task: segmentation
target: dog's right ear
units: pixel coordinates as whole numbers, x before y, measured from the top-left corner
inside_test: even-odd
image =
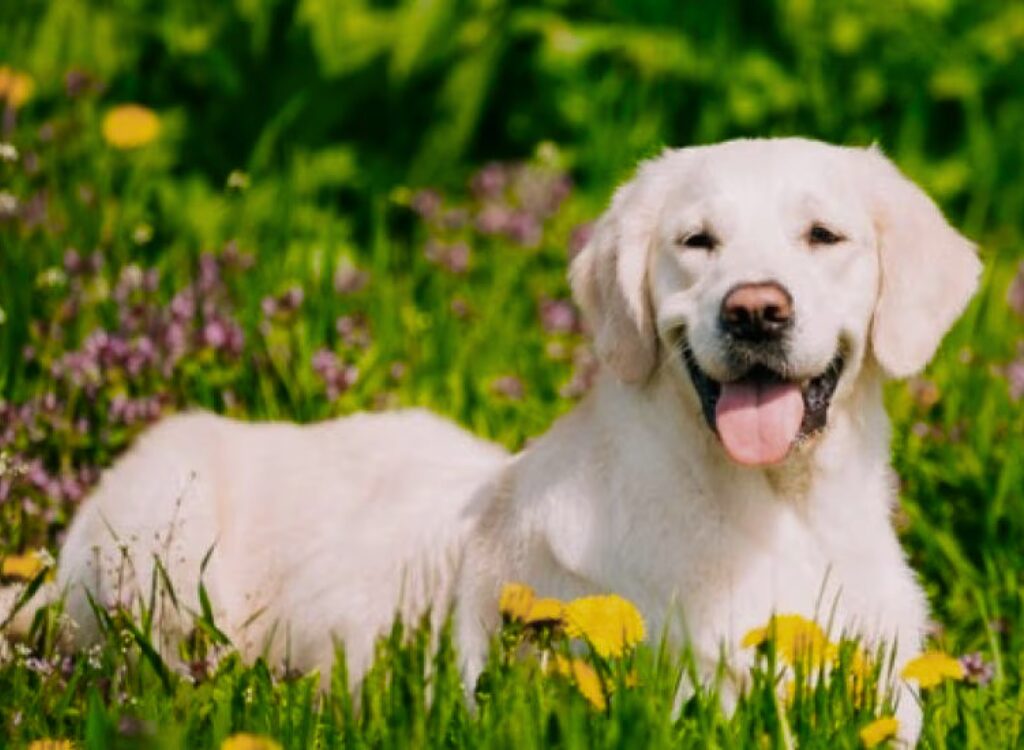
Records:
[[[570,281],[574,297],[592,332],[597,356],[625,383],[644,383],[656,366],[658,348],[647,277],[648,256],[653,242],[659,210],[659,201],[651,200],[644,181],[650,181],[654,161],[641,166],[633,180],[617,190],[610,207],[598,220],[592,236],[570,267]]]

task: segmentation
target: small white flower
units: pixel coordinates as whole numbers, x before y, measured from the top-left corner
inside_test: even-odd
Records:
[[[97,670],[102,666],[101,654],[102,650],[100,646],[94,645],[87,651],[86,656],[88,666],[92,669]]]
[[[19,208],[19,201],[12,193],[5,191],[0,191],[0,218],[11,218],[16,215]]]
[[[226,182],[227,187],[232,190],[243,191],[247,190],[250,185],[250,178],[248,174],[240,170],[233,170],[229,175]]]
[[[150,242],[153,236],[153,229],[148,223],[141,223],[134,228],[132,236],[133,241],[138,245],[144,245]]]
[[[53,666],[48,662],[37,657],[30,657],[25,660],[25,667],[31,671],[41,675],[46,676],[53,672]]]
[[[140,288],[144,281],[144,273],[142,269],[138,264],[133,263],[124,267],[120,276],[119,283],[130,289]],[[122,546],[122,553],[127,552],[127,548]]]
[[[63,269],[53,266],[41,272],[36,279],[36,284],[40,287],[51,288],[64,286],[67,281],[67,276]]]
[[[5,142],[0,142],[0,161],[11,163],[16,162],[19,157],[19,153],[17,149],[13,144]]]
[[[35,555],[38,560],[44,567],[51,568],[56,566],[56,560],[48,550],[44,548],[41,548],[35,551]]]

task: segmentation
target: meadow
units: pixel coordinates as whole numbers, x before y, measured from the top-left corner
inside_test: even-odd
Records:
[[[39,583],[78,503],[139,431],[162,415],[197,407],[243,418],[311,421],[367,410],[423,405],[515,450],[584,396],[597,366],[567,289],[565,268],[613,189],[638,161],[662,148],[742,136],[800,134],[850,144],[877,143],[942,205],[952,222],[979,243],[986,267],[981,290],[924,375],[887,386],[901,501],[893,522],[934,609],[931,647],[958,659],[957,677],[922,690],[925,747],[1018,747],[1024,740],[1024,290],[1024,6],[988,0],[681,2],[244,0],[229,3],[31,0],[0,5],[0,578]],[[733,713],[722,712],[712,683],[673,711],[677,683],[691,679],[691,661],[659,644],[656,633],[629,649],[563,668],[558,631],[510,614],[472,705],[461,685],[451,639],[443,633],[436,650],[419,623],[397,623],[357,696],[348,692],[342,657],[324,695],[316,675],[279,674],[233,657],[208,611],[197,612],[195,636],[181,646],[190,673],[176,674],[151,649],[147,619],[133,621],[116,602],[101,602],[108,642],[83,654],[63,655],[54,644],[59,609],[39,618],[27,642],[0,646],[0,750],[48,739],[86,748],[537,747],[858,747],[870,743],[861,730],[892,712],[873,684],[897,676],[883,657],[863,676],[856,644],[838,644],[829,663],[797,664],[795,688],[783,689],[783,642],[763,642],[748,692]],[[513,658],[522,639],[541,641],[542,658]]]

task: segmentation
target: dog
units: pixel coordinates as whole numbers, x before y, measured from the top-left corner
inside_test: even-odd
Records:
[[[482,669],[503,583],[525,582],[547,597],[616,592],[638,605],[651,632],[687,644],[708,676],[723,655],[739,674],[752,657],[739,645],[745,633],[780,612],[829,619],[834,628],[895,647],[899,664],[918,653],[928,618],[928,605],[891,527],[897,484],[889,462],[890,430],[882,399],[882,382],[922,371],[975,291],[980,266],[974,245],[950,227],[935,204],[876,148],[841,147],[799,138],[743,140],[672,150],[642,164],[615,196],[570,270],[570,283],[602,365],[596,383],[581,404],[515,457],[426,411],[361,414],[317,425],[245,424],[201,412],[172,417],[151,428],[106,475],[76,516],[61,550],[56,580],[32,605],[63,595],[77,644],[99,637],[91,603],[137,606],[146,600],[157,562],[178,596],[174,606],[160,596],[156,615],[163,652],[188,632],[201,575],[219,625],[247,659],[258,655],[327,674],[338,643],[343,644],[355,680],[371,663],[374,641],[399,614],[410,620],[429,610],[440,618],[454,605],[456,636],[469,684]],[[898,709],[905,739],[916,737],[921,717],[912,696],[903,694]]]

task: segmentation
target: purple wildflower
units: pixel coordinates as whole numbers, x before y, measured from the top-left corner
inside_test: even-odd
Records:
[[[210,253],[201,253],[199,261],[199,275],[197,283],[198,288],[201,294],[209,294],[218,288],[220,284],[220,268],[216,256]]]
[[[484,206],[477,215],[476,220],[476,224],[477,228],[481,233],[491,235],[498,234],[506,230],[509,224],[512,215],[508,208],[502,205],[492,203]]]
[[[471,184],[471,190],[478,199],[491,199],[500,196],[508,184],[508,176],[507,169],[502,165],[496,162],[491,162],[485,166],[472,177]]]
[[[1006,368],[1006,378],[1011,399],[1016,402],[1020,400],[1024,395],[1024,356],[1009,364]]]
[[[209,322],[204,326],[202,335],[204,344],[214,349],[219,349],[227,343],[228,337],[227,328],[223,321],[215,319]]]
[[[196,295],[189,289],[184,289],[172,297],[170,306],[171,316],[175,321],[182,323],[189,321],[196,317]]]
[[[245,336],[242,328],[235,320],[227,320],[227,327],[228,336],[226,345],[224,349],[228,354],[234,357],[240,356],[244,349]]]
[[[282,309],[287,312],[293,312],[298,310],[301,306],[304,299],[304,292],[302,288],[296,285],[289,288],[281,297],[280,301]]]
[[[41,166],[39,155],[34,151],[27,151],[22,158],[22,166],[26,175],[33,177],[39,173]]]
[[[118,721],[117,731],[120,736],[131,738],[139,738],[148,737],[154,734],[154,729],[151,723],[135,716],[127,715],[122,715]]]
[[[523,381],[518,377],[514,375],[505,375],[494,380],[491,385],[491,390],[495,393],[511,400],[518,401],[522,400],[525,394],[525,387]]]
[[[359,269],[350,262],[342,262],[338,267],[335,273],[333,281],[335,291],[340,294],[353,294],[359,292],[369,284],[369,274]]]
[[[448,247],[447,255],[444,264],[446,268],[452,272],[458,274],[464,273],[469,269],[470,250],[469,246],[463,242],[458,242]]]
[[[506,235],[521,246],[531,248],[539,245],[542,238],[542,227],[536,216],[526,211],[517,211],[510,215],[504,228]]]
[[[65,91],[68,97],[72,98],[76,98],[94,91],[98,88],[98,83],[94,77],[87,72],[80,69],[72,69],[66,72],[64,80]]]
[[[1010,285],[1007,295],[1007,301],[1012,310],[1018,315],[1024,317],[1024,260],[1018,266],[1017,273]]]
[[[422,219],[429,220],[436,216],[441,207],[441,197],[434,189],[424,189],[416,192],[411,201],[411,207]]]
[[[470,217],[468,210],[461,208],[455,208],[445,212],[442,218],[441,223],[445,229],[452,230],[457,230],[463,228],[468,222]]]
[[[24,665],[27,669],[40,675],[47,676],[53,672],[53,666],[45,660],[34,656],[31,656],[25,659]]]
[[[470,258],[470,248],[465,242],[458,242],[449,246],[431,238],[425,245],[424,252],[428,260],[441,266],[451,272],[457,274],[463,274],[468,270]]]
[[[398,382],[404,379],[408,371],[408,366],[403,362],[397,361],[392,363],[389,369],[389,376],[393,381]]]
[[[77,275],[83,271],[85,266],[81,256],[75,248],[70,247],[66,249],[63,258],[63,265],[65,270],[69,276]]]
[[[564,299],[559,300],[551,299],[543,299],[540,303],[540,316],[543,328],[548,333],[573,333],[579,331],[579,320],[576,310],[571,301]]]
[[[26,229],[32,229],[46,225],[49,217],[49,202],[48,197],[45,191],[41,190],[33,194],[25,204],[22,209],[21,214],[22,223]]]
[[[366,319],[356,315],[344,315],[336,319],[335,326],[336,331],[343,342],[346,346],[364,349],[370,345],[372,340]]]
[[[333,401],[341,394],[348,390],[355,382],[358,377],[358,369],[351,365],[344,365],[335,353],[327,349],[320,349],[312,356],[312,367],[324,382],[328,398]]]
[[[992,664],[984,660],[980,652],[975,652],[970,654],[962,656],[959,661],[964,670],[964,674],[966,681],[972,684],[980,686],[986,686],[992,681],[994,674],[994,668]]]
[[[582,251],[592,236],[595,226],[594,222],[588,222],[576,226],[571,233],[569,241],[569,259],[571,260]]]

